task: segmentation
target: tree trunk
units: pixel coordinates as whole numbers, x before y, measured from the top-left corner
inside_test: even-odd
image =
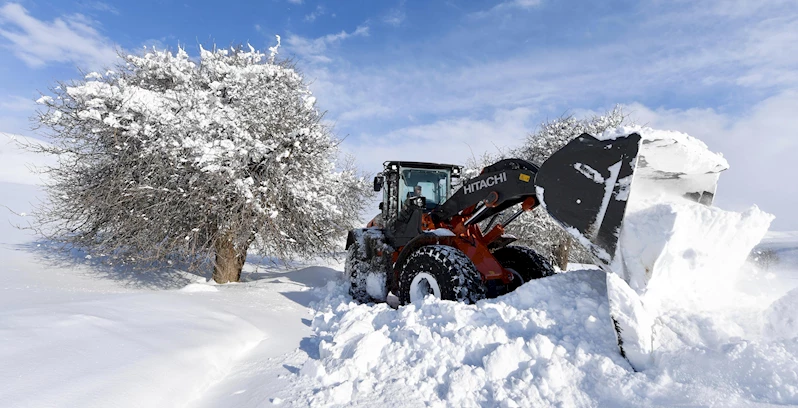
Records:
[[[213,276],[213,280],[217,283],[239,282],[242,269],[246,259],[247,248],[236,248],[232,240],[225,237],[217,241],[215,245],[215,262]]]
[[[564,272],[567,268],[568,264],[571,241],[570,237],[565,237],[561,239],[553,254],[558,267]]]

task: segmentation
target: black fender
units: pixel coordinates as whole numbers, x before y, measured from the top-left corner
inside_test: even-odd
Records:
[[[509,234],[503,234],[492,242],[488,244],[488,249],[492,252],[501,248],[505,247],[519,239],[513,235]]]
[[[345,248],[347,251],[352,244],[355,240],[357,240],[357,235],[362,235],[365,231],[367,229],[353,229],[355,230],[350,230],[348,233]]]
[[[363,249],[363,254],[366,259],[370,259],[377,254],[375,249],[380,248],[385,249],[386,244],[384,232],[382,229],[374,227],[370,228],[349,230],[345,249],[348,249],[357,240],[362,240],[364,244]]]

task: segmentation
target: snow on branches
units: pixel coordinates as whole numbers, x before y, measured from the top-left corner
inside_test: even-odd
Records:
[[[42,150],[58,156],[58,165],[50,168],[49,200],[42,210],[42,220],[59,238],[106,252],[136,253],[139,258],[160,259],[176,255],[192,261],[215,256],[215,276],[224,260],[219,254],[231,253],[242,266],[250,243],[266,254],[282,258],[332,251],[338,237],[355,224],[367,190],[350,165],[339,171],[336,167],[337,142],[315,108],[315,100],[302,77],[288,62],[275,60],[276,46],[267,55],[251,48],[200,50],[199,58],[191,58],[183,48],[175,52],[151,50],[141,55],[127,55],[124,65],[104,74],[92,73],[80,80],[61,84],[37,101],[45,107],[35,119],[48,130],[53,145]]]

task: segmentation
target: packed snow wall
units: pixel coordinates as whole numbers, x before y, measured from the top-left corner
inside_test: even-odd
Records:
[[[619,330],[619,337],[625,344],[627,356],[636,368],[646,368],[651,353],[658,345],[654,334],[658,316],[675,311],[717,308],[734,303],[733,288],[739,270],[753,248],[766,233],[773,216],[762,211],[755,206],[741,213],[723,210],[712,205],[719,173],[729,167],[722,155],[711,152],[704,143],[684,133],[639,127],[623,127],[605,132],[596,138],[606,140],[636,132],[642,136],[641,147],[619,240],[618,249],[610,272],[620,277],[608,276],[608,289],[612,313]]]

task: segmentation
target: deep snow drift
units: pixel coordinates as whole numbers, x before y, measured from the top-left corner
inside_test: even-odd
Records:
[[[577,266],[576,270],[528,283],[509,295],[471,305],[431,299],[395,310],[385,305],[358,305],[350,300],[345,280],[332,282],[322,291],[327,297],[313,307],[317,310],[312,324],[316,345],[296,375],[296,385],[282,397],[301,406],[561,406],[734,406],[798,404],[798,338],[793,321],[798,289],[770,304],[779,289],[769,287],[761,273],[750,269],[735,293],[738,304],[735,308],[660,317],[660,326],[673,348],[656,352],[652,365],[645,371],[636,373],[619,354],[609,315],[604,272]],[[762,286],[754,293],[746,293],[753,281]]]
[[[42,163],[38,157],[20,150],[5,134],[0,137],[0,261],[0,407],[164,407],[197,406],[209,401],[212,406],[230,406],[214,402],[226,389],[226,380],[244,373],[262,380],[255,386],[234,385],[239,396],[252,398],[263,392],[271,393],[285,385],[277,376],[290,374],[281,362],[285,355],[297,349],[303,338],[312,334],[303,320],[308,317],[308,286],[323,285],[337,271],[319,266],[290,271],[263,264],[259,269],[249,266],[243,275],[252,282],[221,286],[207,283],[207,278],[168,268],[135,272],[123,266],[110,265],[77,251],[65,252],[27,231],[13,228],[26,223],[27,216],[17,216],[5,208],[24,214],[44,195],[35,184],[41,180],[25,166],[30,163]],[[244,357],[260,362],[256,370],[243,365]],[[269,398],[263,397],[249,406],[258,406]]]
[[[463,406],[772,406],[798,403],[798,271],[798,234],[770,234],[758,247],[774,253],[736,271],[719,272],[726,295],[717,306],[691,310],[671,309],[656,318],[657,337],[662,344],[645,370],[637,373],[618,353],[606,292],[606,273],[588,265],[574,265],[572,271],[528,283],[510,295],[469,305],[431,299],[394,310],[385,305],[358,305],[351,300],[341,263],[288,270],[262,265],[246,271],[247,283],[220,286],[209,284],[201,277],[167,269],[137,275],[124,268],[109,267],[76,251],[65,255],[45,247],[49,244],[4,222],[0,228],[0,340],[0,405],[19,407],[64,406],[187,406],[191,407],[336,406],[374,407]],[[0,203],[18,212],[29,212],[29,205],[42,195],[24,166],[11,169],[10,163],[29,163],[32,158],[1,141],[0,146]],[[16,224],[26,220],[5,211],[6,219]],[[677,219],[676,236],[684,227]],[[689,261],[670,264],[692,267]],[[251,269],[260,261],[251,256]]]
[[[668,337],[657,334],[669,331],[661,326],[660,317],[670,314],[687,315],[701,311],[735,306],[733,287],[738,272],[750,252],[766,233],[773,216],[753,207],[741,213],[727,211],[710,205],[714,198],[718,177],[729,165],[721,155],[710,151],[704,143],[684,133],[659,130],[637,126],[627,126],[608,130],[596,137],[611,140],[634,132],[641,136],[640,150],[615,257],[607,281],[611,315],[618,326],[625,353],[636,370],[646,369],[652,362],[653,352],[662,347],[668,348]]]

